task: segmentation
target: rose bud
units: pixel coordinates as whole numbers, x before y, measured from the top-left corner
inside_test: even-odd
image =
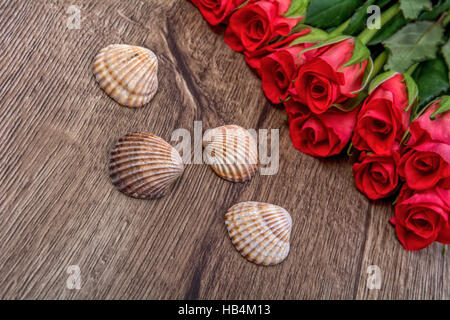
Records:
[[[441,100],[432,103],[426,108],[424,113],[411,123],[410,128],[410,132],[411,136],[408,142],[409,149],[402,157],[400,163],[400,175],[404,177],[409,188],[417,190],[422,190],[432,188],[445,180],[449,181],[450,175],[450,111],[440,113],[435,117],[432,115],[441,107]]]
[[[430,151],[419,151],[412,149],[406,152],[401,158],[399,168],[399,173],[406,181],[409,188],[416,190],[423,190],[432,188],[440,183],[439,182],[450,177],[450,166],[442,157],[439,152],[435,152],[431,148],[427,148]],[[447,154],[450,155],[450,145],[445,145],[445,146],[437,149],[447,149]],[[426,146],[418,146],[422,148],[426,149]]]
[[[225,42],[234,50],[240,52],[252,52],[265,46],[271,41],[280,36],[285,36],[289,35],[296,24],[304,18],[287,18],[282,15],[288,11],[292,0],[259,0],[261,1],[250,2],[238,10],[230,17],[229,24],[225,33]]]
[[[224,23],[233,12],[233,11],[247,0],[189,0],[197,7],[204,18],[210,25],[216,26],[222,23]]]
[[[300,68],[299,73],[294,85],[296,90],[292,95],[294,99],[307,105],[314,113],[319,114],[325,112],[334,104],[342,102],[357,95],[356,91],[360,90],[362,85],[365,71],[368,62],[367,58],[364,62],[343,67],[352,58],[354,49],[354,39],[348,38],[337,43],[326,45],[317,50],[315,56],[312,58]]]
[[[301,117],[294,118],[290,123],[290,136],[293,143],[294,147],[302,152],[313,156],[322,157],[328,157],[340,153],[350,140],[356,121],[357,108],[349,112],[345,112],[334,108],[324,113],[317,115],[312,113],[306,121]]]
[[[386,198],[392,195],[397,189],[399,182],[398,172],[397,168],[400,157],[397,146],[396,150],[389,155],[379,155],[372,153],[363,152],[360,156],[360,162],[353,165],[353,172],[357,189],[367,196],[370,199],[374,200]]]
[[[414,191],[410,189],[404,184],[395,209],[395,218],[390,221],[395,224],[396,232],[398,239],[407,250],[418,250],[426,247],[435,241],[446,244],[450,243],[450,226],[449,222],[450,202],[450,189],[445,189],[438,187],[422,191]]]
[[[255,69],[256,73],[261,77],[261,62],[263,58],[281,49],[291,46],[294,41],[299,42],[301,41],[301,38],[309,34],[312,30],[312,28],[307,28],[298,32],[270,43],[261,48],[251,52],[245,51],[244,56],[247,63],[251,68]],[[305,49],[316,44],[311,42],[311,43],[297,44],[301,47],[302,45],[304,50]],[[319,34],[319,37],[324,37],[328,36],[320,30],[315,28],[315,34]],[[301,55],[308,58],[313,55],[315,51],[313,50]]]
[[[396,141],[399,142],[402,138],[409,125],[410,113],[408,95],[408,90],[402,74],[396,74],[377,86],[369,95],[365,101],[358,115],[357,124],[352,141],[355,148],[361,150],[372,151],[378,154],[390,154]]]
[[[312,43],[307,43],[305,44],[300,44],[290,47],[283,48],[261,59],[260,69],[259,72],[261,76],[263,90],[266,96],[271,102],[276,104],[281,103],[290,95],[289,91],[298,73],[299,68],[305,61],[305,55],[299,53],[304,49],[313,45]]]
[[[306,106],[300,103],[293,100],[294,99],[290,99],[284,103],[286,114],[287,114],[289,123],[293,120],[297,118],[302,118],[297,120],[297,125],[301,125],[310,117],[311,113],[310,109]],[[301,124],[299,123],[303,121]]]
[[[411,123],[410,130],[411,137],[408,142],[408,146],[417,150],[426,152],[432,150],[440,154],[443,159],[448,163],[450,163],[450,152],[448,148],[450,144],[450,111],[441,112],[434,117],[433,115],[441,106],[442,100],[446,99],[448,104],[450,98],[445,95],[442,99],[434,102],[426,109],[424,113]]]

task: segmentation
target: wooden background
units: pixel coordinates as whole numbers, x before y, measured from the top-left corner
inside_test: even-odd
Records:
[[[442,245],[436,243],[419,252],[407,252],[401,247],[388,220],[393,213],[390,203],[371,203],[355,189],[349,160],[344,156],[322,161],[299,153],[291,145],[283,112],[271,106],[263,96],[259,81],[246,66],[242,56],[228,48],[221,35],[213,32],[191,4],[182,0],[105,1],[34,1],[0,0],[0,298],[13,299],[176,299],[381,299],[450,299],[450,253],[442,257]],[[201,120],[205,129],[227,124],[236,124],[249,128],[280,128],[280,170],[276,176],[257,176],[247,184],[233,184],[220,179],[206,165],[190,165],[169,195],[157,201],[142,201],[126,197],[112,186],[108,173],[108,152],[118,138],[131,131],[147,130],[169,140],[175,128],[192,129],[194,120]],[[261,267],[245,261],[233,247],[224,226],[224,213],[234,203],[247,200],[270,202],[286,207],[294,219],[290,256],[277,267]],[[159,56],[160,89],[154,100],[143,108],[135,110],[120,107],[99,88],[92,75],[92,60],[100,49],[111,43],[125,43],[149,47]],[[368,265],[378,265],[382,272],[381,290],[369,290],[366,286]],[[68,265],[80,265],[82,290],[69,290],[66,286]],[[82,22],[80,30],[70,30],[65,26],[70,15],[65,11],[72,3],[80,6]]]

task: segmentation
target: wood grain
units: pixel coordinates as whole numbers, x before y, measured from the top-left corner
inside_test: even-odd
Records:
[[[369,203],[354,187],[349,160],[343,157],[319,161],[295,151],[291,144],[282,111],[271,106],[263,96],[259,80],[247,67],[242,57],[227,47],[221,35],[211,30],[194,7],[186,1],[76,1],[81,9],[81,30],[69,30],[66,25],[70,1],[34,1],[0,0],[0,298],[9,299],[378,299],[450,299],[450,255],[441,256],[442,245],[435,244],[419,252],[406,252],[398,242],[393,229],[387,222],[393,211],[388,203]],[[233,184],[218,178],[206,165],[190,165],[168,196],[156,201],[142,201],[127,197],[113,188],[108,175],[108,152],[118,138],[131,131],[146,130],[169,140],[173,130],[183,127],[193,132],[193,122],[202,120],[204,130],[226,124],[236,124],[249,128],[280,129],[280,168],[278,174],[271,176],[257,176],[247,184]],[[245,261],[233,247],[224,226],[224,213],[234,203],[246,200],[269,202],[283,206],[291,213],[294,221],[291,253],[285,262],[275,267],[260,267]],[[92,75],[92,60],[100,49],[111,43],[125,43],[148,47],[158,54],[160,87],[155,99],[147,106],[136,110],[120,107],[99,88]],[[367,266],[379,265],[383,276],[381,290],[367,289]],[[66,286],[68,265],[80,265],[82,290],[69,290]]]

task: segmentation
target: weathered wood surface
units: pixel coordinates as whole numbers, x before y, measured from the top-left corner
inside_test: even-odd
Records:
[[[201,299],[298,299],[313,298],[357,299],[450,298],[450,255],[442,256],[442,245],[435,244],[419,252],[407,252],[399,245],[392,228],[387,222],[393,211],[388,203],[369,203],[354,187],[349,161],[343,157],[326,160],[317,160],[295,151],[290,142],[283,112],[272,107],[263,96],[259,81],[246,66],[242,57],[228,48],[220,35],[210,29],[193,6],[184,0],[108,1],[79,1],[82,21],[80,30],[69,30],[66,25],[69,16],[66,11],[73,1],[23,1],[1,0],[0,8],[0,298],[113,299]],[[234,123],[249,128],[280,128],[280,172],[273,176],[257,176],[248,184],[233,184],[218,178],[206,165],[191,165],[169,195],[157,201],[140,201],[124,196],[113,187],[108,176],[108,152],[117,138],[130,131],[147,130],[169,140],[174,128],[192,129],[194,120],[202,120],[204,129]],[[283,206],[292,214],[294,222],[291,253],[284,263],[275,267],[259,267],[244,260],[233,247],[224,226],[224,213],[232,204],[245,200],[270,202]],[[160,60],[160,89],[151,105],[135,110],[120,107],[100,90],[92,76],[91,63],[98,50],[111,43],[125,43],[145,46],[155,51]],[[368,265],[378,265],[383,273],[381,290],[369,290],[366,286]],[[80,265],[82,286],[80,290],[69,290],[66,286],[68,265]]]

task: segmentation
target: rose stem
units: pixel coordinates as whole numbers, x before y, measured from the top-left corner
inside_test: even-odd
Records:
[[[342,34],[342,33],[347,27],[351,20],[351,18],[350,18],[331,32],[329,34],[330,38],[332,36],[336,36]]]
[[[417,67],[419,64],[420,63],[416,63],[412,65],[406,72],[406,74],[411,75]]]
[[[399,12],[400,8],[400,4],[398,3],[397,3],[382,13],[381,18],[380,17],[381,23],[380,21],[381,28],[388,22]],[[380,29],[369,29],[367,28],[357,37],[363,44],[367,44]]]
[[[374,62],[373,66],[373,70],[371,75],[369,79],[368,78],[368,83],[380,72],[386,61],[388,56],[388,54],[386,50],[383,51],[383,52],[378,55]]]

